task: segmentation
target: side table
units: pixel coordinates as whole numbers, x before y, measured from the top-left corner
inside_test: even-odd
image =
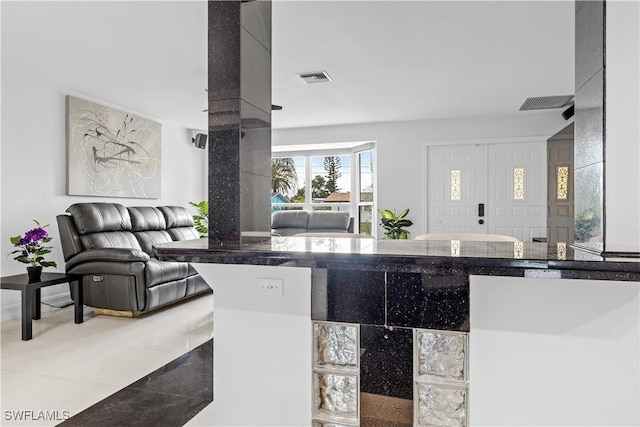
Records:
[[[83,323],[83,303],[82,286],[79,286],[81,276],[68,275],[63,273],[51,273],[43,272],[40,281],[29,283],[28,274],[22,274],[4,277],[0,277],[1,283],[1,289],[21,290],[22,340],[28,340],[32,339],[32,320],[38,320],[41,316],[41,288],[63,283],[70,283],[73,287],[75,297],[74,304],[74,319],[75,323]]]

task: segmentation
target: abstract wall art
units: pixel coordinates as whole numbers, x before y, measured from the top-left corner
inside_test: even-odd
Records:
[[[67,194],[72,195],[156,199],[161,197],[161,124],[123,111],[101,105],[72,96],[67,96]]]

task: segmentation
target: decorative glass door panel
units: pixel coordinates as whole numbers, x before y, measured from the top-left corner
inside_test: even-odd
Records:
[[[429,215],[428,226],[429,233],[487,233],[487,227],[483,217],[479,216],[479,205],[486,202],[486,147],[479,145],[453,145],[451,146],[434,146],[428,148],[428,211]]]

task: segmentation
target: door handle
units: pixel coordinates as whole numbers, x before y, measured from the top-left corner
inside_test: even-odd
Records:
[[[482,225],[483,223],[484,225],[484,220],[483,219],[479,219],[478,222],[478,224]]]
[[[485,204],[483,203],[479,203],[478,206],[478,216],[480,217],[484,217],[485,215]]]

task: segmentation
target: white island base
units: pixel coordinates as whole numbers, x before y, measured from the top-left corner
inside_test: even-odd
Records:
[[[469,401],[468,426],[638,426],[640,422],[640,289],[637,282],[541,279],[472,276],[470,290]],[[307,268],[209,264],[193,264],[214,290],[214,401],[210,424],[215,426],[311,426],[312,398],[311,270]],[[275,279],[275,290],[266,282],[259,279]]]

